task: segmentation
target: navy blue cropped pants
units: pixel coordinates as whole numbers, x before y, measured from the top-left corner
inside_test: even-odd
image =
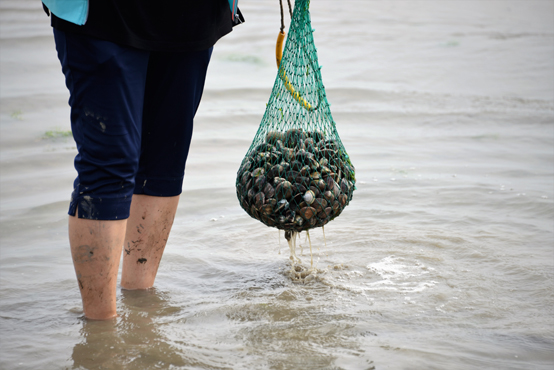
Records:
[[[155,52],[140,50],[86,36],[54,30],[56,47],[70,94],[71,126],[78,152],[74,162],[78,175],[75,181],[68,214],[86,219],[111,220],[128,218],[132,195],[139,194],[166,197],[181,194],[185,166],[193,130],[193,119],[200,102],[212,49],[190,52]]]

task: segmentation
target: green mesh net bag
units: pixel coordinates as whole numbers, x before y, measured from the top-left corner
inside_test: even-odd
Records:
[[[236,191],[241,207],[251,216],[268,226],[292,232],[298,232],[325,225],[338,216],[351,201],[355,187],[355,170],[340,138],[327,101],[312,33],[308,0],[296,0],[290,28],[280,64],[279,59],[280,47],[278,38],[277,55],[279,68],[275,83],[263,118],[251,145],[242,162],[237,174]],[[282,30],[279,37],[284,37]]]

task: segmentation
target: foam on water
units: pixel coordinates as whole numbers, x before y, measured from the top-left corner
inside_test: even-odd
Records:
[[[380,291],[378,290],[398,291],[404,293],[411,293],[420,292],[428,288],[431,288],[438,283],[436,281],[424,279],[424,275],[427,275],[435,269],[426,267],[421,263],[415,260],[411,265],[401,257],[389,256],[378,262],[372,263],[367,266],[368,270],[373,273],[379,275],[380,280],[366,284],[370,290]]]

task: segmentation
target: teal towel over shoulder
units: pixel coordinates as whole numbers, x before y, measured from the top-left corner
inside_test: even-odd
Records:
[[[88,14],[89,0],[41,0],[51,12],[59,18],[78,25],[84,25],[87,19]]]

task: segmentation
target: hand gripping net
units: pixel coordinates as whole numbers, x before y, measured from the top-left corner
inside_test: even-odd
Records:
[[[236,184],[237,196],[243,209],[252,217],[271,227],[296,232],[323,226],[338,216],[352,198],[355,187],[355,170],[341,141],[327,101],[313,38],[309,10],[309,0],[296,0],[289,33],[281,60],[279,65],[280,48],[278,40],[277,57],[279,68],[275,83],[261,123],[255,137],[238,170]],[[282,30],[280,36],[285,36]]]

